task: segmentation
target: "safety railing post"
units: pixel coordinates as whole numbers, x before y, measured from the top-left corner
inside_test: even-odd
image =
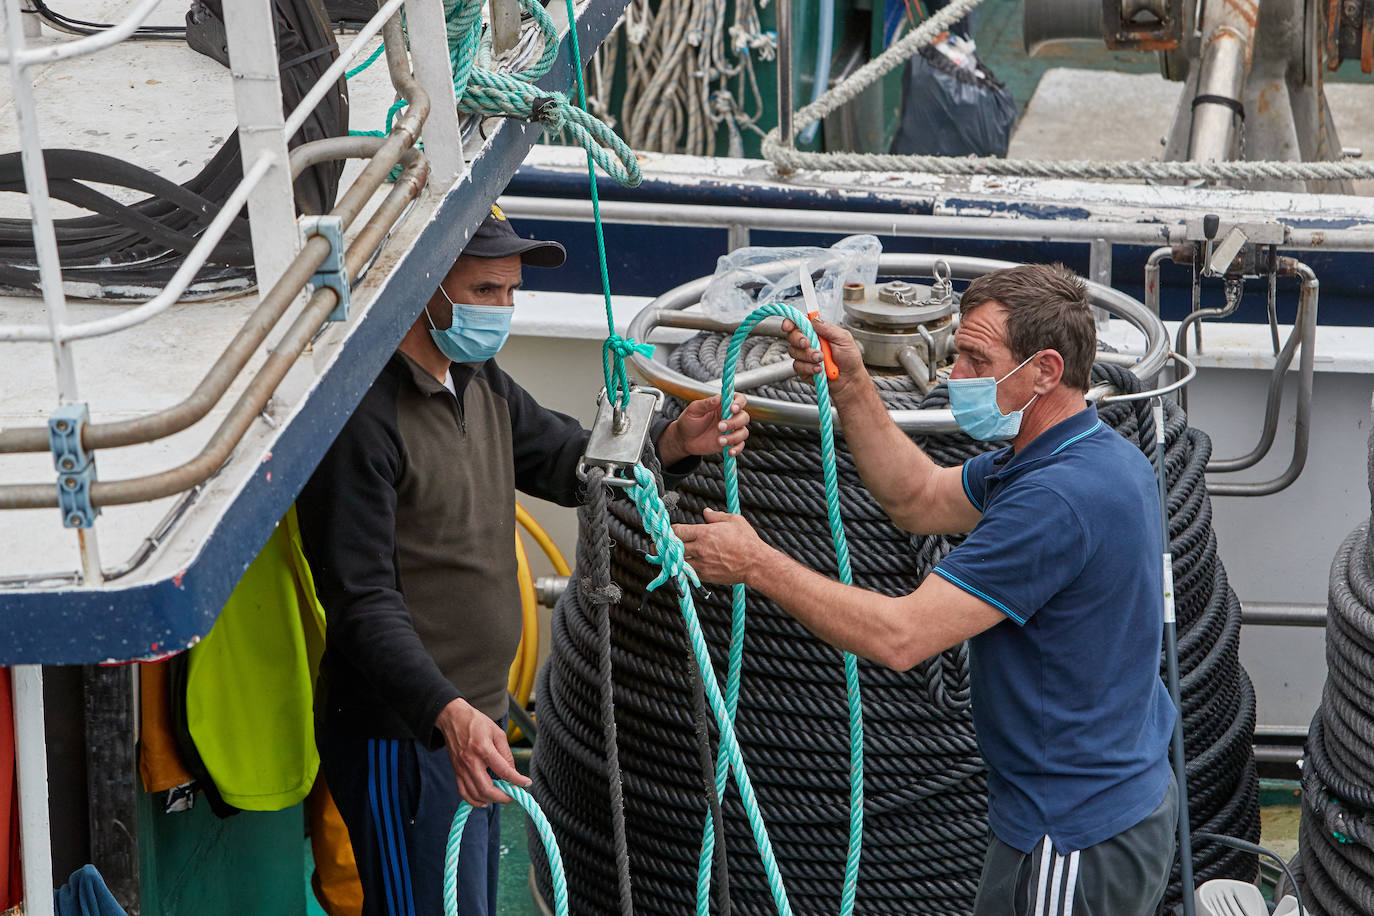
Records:
[[[466,170],[461,142],[442,0],[408,0],[405,5],[414,75],[431,97],[431,109],[423,128],[424,149],[431,166],[430,187],[438,194],[446,193]]]
[[[274,14],[270,0],[236,0],[223,6],[242,158],[246,170],[265,153],[273,158],[267,173],[247,198],[258,288],[262,293],[272,288],[300,249],[283,115]]]
[[[15,744],[18,783],[22,872],[25,893],[24,910],[26,916],[53,916],[51,841],[48,801],[48,780],[44,715],[42,668],[36,665],[20,665],[12,668]]]

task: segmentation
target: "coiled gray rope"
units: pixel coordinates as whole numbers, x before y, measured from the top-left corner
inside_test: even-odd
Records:
[[[861,664],[867,731],[866,842],[857,907],[862,913],[969,912],[987,838],[986,783],[969,713],[967,648],[960,645],[904,674]],[[673,598],[643,591],[656,572],[643,558],[648,545],[629,506],[617,499],[610,504],[611,572],[625,594],[611,612],[617,722],[635,906],[644,913],[691,913],[695,899],[696,857],[708,794],[702,788],[686,642]],[[739,734],[794,907],[798,913],[832,913],[843,875],[848,825],[847,704],[837,656],[779,610],[751,595],[738,720]],[[1257,786],[1251,752],[1255,697],[1237,659],[1240,609],[1216,553],[1202,473],[1210,448],[1175,407],[1167,415],[1166,469],[1168,473],[1193,824],[1199,830],[1258,838]],[[617,893],[611,837],[606,825],[605,757],[597,696],[597,638],[594,614],[571,589],[555,610],[550,659],[539,681],[540,740],[534,763],[540,795],[569,863],[573,909],[580,913],[610,912]],[[834,575],[814,433],[757,422],[740,461],[742,507],[768,542]],[[863,488],[848,452],[840,447],[837,457],[856,585],[888,594],[906,594],[951,549],[954,538],[909,536],[891,525]],[[771,914],[772,904],[737,797],[731,792],[722,807],[734,912]],[[724,504],[720,462],[709,461],[680,485],[679,520],[699,518],[702,506]],[[674,352],[672,367],[703,381],[719,375],[727,340],[700,334]],[[728,589],[698,595],[698,610],[717,666],[725,666],[731,615]],[[1200,850],[1199,877],[1254,877],[1255,858],[1213,846]],[[1153,448],[1153,422],[1125,404],[1103,408],[1103,418],[1133,442]],[[892,407],[945,406],[942,388],[923,399],[904,375],[877,379],[885,401]],[[917,440],[937,462],[951,466],[987,447],[956,434]],[[782,357],[781,342],[757,337],[745,345],[742,368],[752,368]],[[771,397],[813,402],[811,387],[793,380],[759,391]]]

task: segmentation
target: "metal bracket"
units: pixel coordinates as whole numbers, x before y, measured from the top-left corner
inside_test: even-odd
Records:
[[[81,442],[85,424],[89,421],[89,410],[85,403],[74,403],[61,406],[50,415],[48,423],[50,448],[58,475],[57,487],[64,528],[91,528],[101,511],[91,503],[91,486],[97,477],[94,456],[85,450]]]
[[[628,405],[623,411],[610,401],[604,388],[598,396],[598,411],[592,425],[586,450],[577,467],[577,476],[585,482],[592,467],[602,467],[606,473],[604,482],[611,486],[630,487],[636,484],[631,469],[640,462],[654,417],[664,402],[664,394],[656,388],[636,387],[631,389]]]
[[[343,230],[341,216],[325,216],[303,215],[298,218],[303,243],[318,235],[330,243],[330,253],[311,278],[309,284],[313,289],[326,288],[335,289],[340,301],[328,317],[327,321],[345,321],[349,318],[350,300],[350,287],[344,261]]]

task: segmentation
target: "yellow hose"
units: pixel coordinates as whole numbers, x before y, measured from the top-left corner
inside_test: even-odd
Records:
[[[521,598],[522,622],[522,633],[519,647],[508,676],[508,690],[522,707],[527,705],[534,680],[533,676],[536,665],[538,646],[538,605],[527,553],[521,535],[517,530],[515,542],[517,565],[517,576]],[[522,733],[516,726],[508,723],[508,738],[513,741],[518,740]]]
[[[571,576],[571,569],[554,542],[543,527],[539,524],[527,510],[517,502],[516,507],[516,518],[520,525],[526,529],[534,538],[554,567],[558,575],[565,576]]]
[[[528,556],[519,530],[516,534],[517,575],[520,589],[522,610],[522,634],[519,646],[508,676],[508,691],[523,707],[528,704],[537,674],[540,641],[538,603]],[[549,534],[518,501],[516,507],[516,519],[520,526],[533,537],[559,575],[571,576],[571,568]],[[522,732],[511,723],[507,728],[510,741],[518,740]]]

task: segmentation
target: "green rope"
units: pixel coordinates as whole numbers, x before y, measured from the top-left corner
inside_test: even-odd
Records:
[[[595,158],[594,147],[581,140],[577,127],[571,130],[587,151],[590,195],[592,204],[600,275],[609,334],[603,349],[603,369],[608,400],[622,409],[628,406],[630,391],[623,359],[633,352],[652,357],[654,348],[623,337],[616,331],[610,287],[603,227],[599,206],[598,184],[593,163]],[[587,104],[585,86],[573,0],[565,0],[570,24],[569,33],[580,108],[569,109],[618,141],[618,137],[602,122],[586,113]],[[633,182],[623,182],[633,187],[640,183],[637,160],[635,160]]]
[[[550,868],[556,916],[568,916],[567,888],[561,853],[551,826],[536,801],[523,789],[493,777],[493,784],[508,795],[525,810],[535,826],[544,847]],[[447,842],[443,883],[445,916],[458,916],[457,879],[463,829],[473,806],[463,800],[455,813]]]
[[[381,55],[385,49],[385,42],[379,44],[379,45],[363,63],[345,73],[345,79],[352,79],[372,65]]]
[[[851,759],[850,784],[850,833],[840,911],[841,916],[851,916],[855,904],[863,831],[864,735],[857,659],[852,653],[843,653],[850,719]],[[831,403],[826,376],[816,375],[817,402],[821,423],[821,455],[828,514],[840,581],[847,585],[853,582],[846,534],[840,511]],[[819,342],[809,322],[796,308],[774,303],[755,310],[734,332],[727,350],[722,378],[721,402],[726,416],[733,405],[736,368],[742,345],[755,325],[771,315],[787,318],[805,333],[812,347],[819,349]],[[736,714],[740,687],[746,617],[746,595],[742,584],[732,588],[732,627],[728,661],[725,706],[732,723]],[[714,826],[708,809],[698,867],[698,914],[708,916],[711,867],[714,850]],[[728,511],[738,515],[741,511],[736,457],[724,449],[724,476]],[[725,789],[727,762],[722,743],[717,757],[716,792],[722,798]]]
[[[718,726],[721,750],[734,774],[740,796],[778,913],[782,916],[791,916],[791,907],[753,787],[745,766],[732,720],[726,709],[692,597],[692,586],[700,586],[698,578],[685,559],[682,542],[672,530],[669,515],[652,474],[641,465],[635,465],[634,472],[636,483],[629,492],[639,512],[645,530],[654,544],[655,553],[645,559],[661,568],[659,574],[646,588],[651,591],[671,580],[677,585],[680,608],[693,654],[702,674],[708,702]]]

